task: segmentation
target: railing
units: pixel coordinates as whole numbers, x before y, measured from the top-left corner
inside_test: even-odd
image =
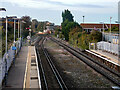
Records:
[[[97,45],[97,49],[106,51],[114,54],[119,55],[118,44],[115,44],[107,42],[101,41],[102,42],[98,42]]]
[[[14,43],[13,44],[10,48],[7,53],[5,53],[3,57],[0,61],[0,88],[2,86],[2,82],[5,77],[6,74],[4,73],[8,72],[9,69],[13,62],[14,65],[13,61],[15,60],[15,56],[17,55],[21,48],[22,42],[21,37],[19,40]],[[16,50],[12,50],[13,45],[14,46],[16,47]],[[6,58],[7,55],[7,60]]]

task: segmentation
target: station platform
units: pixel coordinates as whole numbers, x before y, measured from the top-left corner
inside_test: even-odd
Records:
[[[120,67],[120,61],[118,57],[118,56],[111,54],[111,53],[100,50],[89,50],[91,51],[102,56],[106,58],[112,62],[113,62],[119,65]]]
[[[39,75],[38,66],[36,61],[37,61],[36,55],[35,48],[34,46],[23,46],[21,49],[21,50],[17,56],[15,60],[15,64],[12,65],[8,73],[7,80],[7,84],[5,87],[4,83],[2,87],[4,89],[2,90],[6,89],[4,90],[11,88],[15,89],[16,88],[22,89],[24,90],[26,88],[41,88],[40,85],[40,79]]]

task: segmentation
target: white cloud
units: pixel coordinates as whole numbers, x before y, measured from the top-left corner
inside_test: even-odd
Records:
[[[115,9],[117,9],[117,2],[120,0],[4,0],[1,2],[5,2],[10,3],[15,6],[17,5],[21,7],[30,8],[46,9],[55,10],[62,10],[67,9],[80,11],[84,12],[99,13],[103,13],[101,12],[107,13],[111,11],[111,13],[115,12]],[[108,7],[110,8],[107,8]]]
[[[106,3],[114,2],[118,2],[120,0],[50,0],[48,1],[60,2],[66,4],[87,4],[85,3],[89,4],[87,3],[92,4]]]
[[[45,8],[52,7],[52,5],[48,3],[41,1],[27,0],[5,0],[1,2],[7,2],[12,4],[13,5],[18,5],[22,7],[35,8]]]

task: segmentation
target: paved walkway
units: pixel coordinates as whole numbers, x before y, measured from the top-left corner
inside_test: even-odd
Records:
[[[120,65],[120,60],[117,58],[119,57],[107,52],[103,52],[102,50],[90,50],[92,51],[99,54],[103,56],[116,63]]]
[[[7,88],[23,88],[24,81],[24,77],[26,66],[28,51],[28,46],[23,46],[21,50],[16,58],[15,63],[15,65],[12,65],[12,66],[8,74],[7,81]]]

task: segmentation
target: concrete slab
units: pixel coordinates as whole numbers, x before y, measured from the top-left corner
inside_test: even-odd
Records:
[[[119,62],[118,56],[116,56],[110,53],[102,51],[103,50],[90,50],[92,51],[99,54],[99,55],[103,56],[116,63],[120,65],[120,60]]]
[[[28,48],[29,54],[28,52],[27,64],[26,62],[27,66],[26,64],[26,69],[24,83],[24,88],[40,88],[41,87],[40,84],[40,80],[38,67],[36,55],[35,48],[34,46],[29,46]]]

